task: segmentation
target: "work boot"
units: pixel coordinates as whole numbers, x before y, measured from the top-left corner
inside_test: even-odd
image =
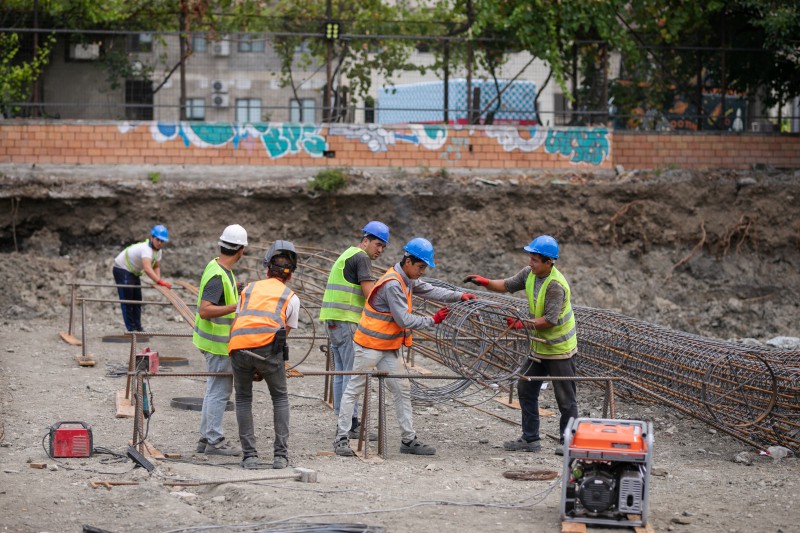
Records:
[[[334,442],[334,450],[337,456],[353,457],[355,454],[349,445],[349,440],[346,438],[340,438]]]
[[[196,449],[196,453],[205,453],[206,446],[208,443],[207,439],[205,437],[201,437],[198,442]]]
[[[407,441],[401,441],[400,453],[420,455],[435,455],[436,452],[435,448],[424,444],[415,437],[413,440]]]
[[[208,455],[237,456],[241,455],[241,450],[227,442],[223,436],[217,443],[207,443],[204,453]]]
[[[541,449],[541,443],[539,439],[528,441],[521,437],[512,441],[505,441],[503,444],[504,449],[508,451],[517,451],[536,452]]]
[[[282,469],[287,468],[289,463],[287,457],[283,456],[275,456],[273,460],[273,466],[272,464],[273,469]]]
[[[245,469],[256,469],[260,468],[258,462],[258,456],[248,456],[243,459],[240,463],[241,467]]]
[[[358,439],[361,428],[360,424],[348,432],[348,437],[351,439]],[[376,442],[378,440],[378,436],[376,432],[370,431],[368,433],[368,440],[372,442]]]

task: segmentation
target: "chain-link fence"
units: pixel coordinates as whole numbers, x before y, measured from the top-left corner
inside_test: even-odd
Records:
[[[187,34],[113,31],[1,29],[16,34],[19,47],[18,60],[30,60],[43,46],[49,48],[49,62],[25,98],[0,97],[0,110],[4,116],[62,119],[233,122],[242,123],[289,122],[306,123],[339,122],[394,124],[415,123],[500,124],[558,126],[608,124],[618,129],[677,131],[715,130],[800,132],[800,98],[785,98],[782,104],[767,106],[762,94],[737,92],[725,84],[725,56],[737,52],[733,49],[672,48],[669,52],[697,65],[680,80],[627,69],[623,58],[596,42],[578,42],[573,48],[563,87],[555,82],[548,64],[524,51],[504,51],[502,41],[468,40],[462,37],[340,35],[336,33],[273,34],[269,33]],[[770,59],[764,51],[746,50],[757,61]]]

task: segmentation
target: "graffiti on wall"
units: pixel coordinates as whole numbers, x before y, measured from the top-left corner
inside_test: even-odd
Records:
[[[356,139],[367,145],[371,152],[375,153],[388,152],[390,146],[396,145],[397,141],[401,141],[420,146],[430,150],[436,150],[440,148],[446,143],[448,136],[448,129],[441,125],[409,125],[409,133],[385,129],[381,125],[371,124],[363,125],[347,124],[331,124],[328,133],[332,136],[340,136],[350,139]]]
[[[235,149],[243,147],[252,149],[259,144],[265,149],[271,159],[276,159],[292,154],[305,153],[312,157],[322,157],[327,145],[325,138],[319,134],[321,127],[314,125],[289,123],[247,124],[223,123],[195,123],[191,122],[169,123],[156,122],[151,124],[150,131],[154,141],[165,142],[177,139],[181,139],[186,147],[192,146],[206,148],[230,145]],[[131,130],[131,126],[126,124],[119,128],[124,133]]]
[[[563,130],[549,130],[544,144],[546,152],[550,154],[557,154],[569,158],[571,163],[585,163],[599,166],[610,154],[610,144],[608,138],[608,130],[604,128],[570,128]]]
[[[153,139],[158,142],[181,140],[186,147],[216,147],[231,146],[235,149],[264,149],[272,160],[289,155],[304,153],[312,157],[322,157],[328,148],[326,137],[321,134],[324,125],[285,123],[250,124],[186,122],[172,123],[155,122],[148,126]],[[544,148],[546,153],[568,158],[572,164],[601,165],[610,155],[609,131],[605,128],[580,128],[552,129],[537,127],[496,126],[483,129],[485,135],[496,140],[508,153],[517,150],[528,153]],[[410,125],[402,129],[387,129],[379,125],[332,124],[328,127],[327,136],[355,139],[364,144],[374,153],[384,153],[401,141],[429,150],[440,150],[440,159],[453,163],[461,160],[465,149],[471,145],[468,137],[452,136],[448,127],[440,124],[424,124]],[[124,134],[136,127],[131,123],[122,123],[118,129]],[[469,137],[475,132],[470,129]]]

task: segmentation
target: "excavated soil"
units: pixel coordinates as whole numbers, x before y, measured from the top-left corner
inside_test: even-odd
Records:
[[[127,244],[144,238],[153,223],[164,223],[171,233],[162,268],[165,279],[196,283],[224,225],[242,223],[254,245],[266,246],[276,237],[319,249],[340,250],[357,241],[359,228],[370,219],[384,220],[392,229],[392,245],[378,262],[384,266],[400,258],[402,243],[414,236],[427,236],[436,246],[437,268],[428,274],[457,284],[470,271],[495,278],[512,275],[528,262],[520,247],[542,232],[552,234],[562,243],[559,267],[571,283],[574,304],[611,309],[629,316],[707,337],[764,341],[779,336],[800,337],[800,175],[796,172],[702,172],[544,173],[488,174],[389,170],[352,172],[345,188],[332,194],[308,191],[313,169],[57,168],[0,167],[0,342],[0,524],[8,531],[80,531],[84,523],[111,531],[184,531],[201,526],[286,522],[361,523],[393,531],[462,530],[559,531],[560,482],[510,480],[501,475],[511,469],[562,469],[550,445],[538,454],[504,452],[500,443],[518,434],[518,412],[490,400],[475,410],[451,403],[415,406],[415,424],[422,439],[438,446],[438,455],[428,458],[400,455],[396,446],[398,432],[393,413],[388,414],[388,460],[374,463],[319,454],[330,451],[335,419],[322,400],[323,380],[310,377],[290,380],[292,413],[291,464],[317,471],[317,484],[282,481],[241,482],[168,489],[161,484],[166,477],[230,481],[247,476],[233,459],[193,456],[200,413],[170,407],[171,397],[203,395],[203,378],[153,379],[156,406],[147,438],[162,451],[182,454],[181,460],[161,461],[154,476],[102,454],[88,459],[49,459],[44,451],[49,426],[60,419],[90,422],[95,445],[122,454],[132,434],[132,420],[114,417],[114,397],[126,383],[112,371],[128,359],[128,344],[102,342],[101,336],[123,331],[118,308],[111,304],[87,305],[87,347],[98,365],[82,369],[72,358],[81,350],[58,339],[69,319],[70,282],[112,283],[112,257]],[[649,492],[651,524],[656,531],[796,532],[800,518],[796,458],[773,461],[733,438],[662,406],[622,401],[617,417],[651,420],[655,427],[655,467]],[[186,338],[153,338],[149,343],[163,354],[188,357],[190,365],[172,371],[203,371],[199,355]],[[185,333],[190,331],[171,308],[150,306],[144,312],[144,329]],[[264,391],[258,399],[257,429],[262,460],[271,461],[271,403]],[[602,396],[595,388],[579,387],[581,416],[601,416]],[[325,369],[318,347],[297,341],[297,355],[309,353],[300,370]],[[238,277],[253,280],[261,251],[253,245]],[[83,286],[81,296],[114,299],[112,288]],[[138,481],[140,485],[93,489],[90,480]],[[225,415],[226,435],[237,440],[233,413]],[[555,417],[543,419],[546,433],[557,433]],[[550,391],[545,391],[544,407],[556,408]],[[32,469],[30,463],[48,463],[50,468]]]

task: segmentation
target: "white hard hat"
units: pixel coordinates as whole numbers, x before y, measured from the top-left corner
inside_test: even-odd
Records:
[[[236,245],[235,248],[242,246],[247,246],[247,232],[241,225],[235,224],[226,227],[220,237],[219,245],[228,248],[233,248],[228,245]]]

